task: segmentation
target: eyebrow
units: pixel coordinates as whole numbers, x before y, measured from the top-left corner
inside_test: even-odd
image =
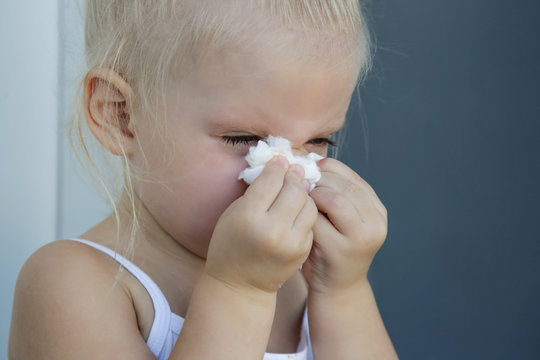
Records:
[[[239,132],[268,133],[267,129],[259,125],[254,123],[253,118],[249,121],[245,119],[243,120],[238,117],[234,117],[226,116],[224,117],[214,117],[209,120],[209,126],[217,130],[226,130],[230,132],[238,131]]]
[[[263,119],[258,118],[258,122],[255,116],[249,116],[249,120],[236,116],[227,115],[222,117],[216,116],[209,119],[209,126],[216,131],[226,130],[229,132],[247,132],[255,134],[261,134],[265,137],[269,135],[273,135]],[[320,130],[316,130],[316,137],[323,136],[331,136],[344,128],[347,122],[346,116],[337,121],[331,120],[324,126]]]

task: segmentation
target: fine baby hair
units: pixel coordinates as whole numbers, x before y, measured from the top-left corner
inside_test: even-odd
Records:
[[[365,18],[358,0],[233,0],[229,1],[211,0],[87,0],[85,35],[87,71],[102,71],[100,77],[109,84],[107,96],[114,98],[119,90],[110,85],[111,78],[118,77],[130,87],[129,96],[114,103],[119,122],[127,124],[121,131],[137,138],[132,128],[139,122],[153,123],[155,141],[166,142],[166,125],[160,120],[166,116],[164,93],[170,83],[179,82],[209,57],[238,52],[239,48],[253,48],[269,42],[274,47],[284,46],[291,41],[290,32],[294,33],[295,44],[304,44],[305,48],[291,56],[320,57],[317,61],[326,62],[325,54],[339,53],[344,62],[352,61],[357,64],[358,79],[362,79],[371,67],[370,38]],[[87,145],[95,142],[85,138],[85,109],[81,102],[71,127],[71,139],[79,159],[90,164],[89,169],[111,203],[119,223],[118,211],[131,213],[133,235],[139,226],[134,196],[133,179],[137,178],[142,181],[157,181],[143,169],[136,169],[127,158],[121,135],[111,131],[111,138],[106,140],[110,145],[105,152],[120,156],[123,180],[116,183],[107,180],[117,169],[100,169],[92,159]],[[132,251],[132,241],[123,244],[117,243],[116,249],[129,257]],[[122,112],[129,109],[129,118]],[[91,90],[82,86],[83,93]],[[162,157],[166,158],[171,155],[165,152]]]

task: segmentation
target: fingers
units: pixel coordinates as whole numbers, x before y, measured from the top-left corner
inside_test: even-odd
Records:
[[[351,201],[341,194],[328,187],[316,187],[310,194],[320,212],[324,213],[339,232],[343,234],[353,234],[357,230],[358,222],[362,222],[363,219]]]
[[[249,201],[249,207],[254,211],[267,211],[271,206],[283,187],[284,180],[284,176],[288,168],[288,162],[286,158],[279,156],[268,162],[262,172],[247,189],[244,195],[244,198]]]
[[[311,197],[307,197],[306,201],[304,206],[299,213],[294,222],[293,229],[301,232],[304,231],[310,231],[314,226],[317,220],[318,210],[315,203]]]
[[[344,164],[334,159],[327,158],[318,163],[321,169],[323,175],[321,179],[317,184],[317,187],[327,187],[332,188],[342,193],[346,196],[351,198],[357,210],[360,212],[368,200],[384,218],[388,212],[371,186],[350,168]]]
[[[302,246],[302,252],[308,255],[313,245],[314,237],[314,227],[316,223],[318,214],[319,214],[316,206],[313,200],[308,196],[304,206],[296,218],[292,230],[300,235],[298,237],[306,240],[299,245]]]
[[[321,189],[329,189],[346,197],[353,205],[358,212],[362,212],[366,205],[374,208],[377,210],[382,211],[377,206],[383,207],[378,200],[373,197],[368,189],[360,183],[356,183],[335,173],[324,173],[316,188]]]
[[[297,165],[293,165],[289,166],[285,158],[278,156],[269,162],[259,177],[248,188],[244,196],[248,203],[248,206],[251,211],[265,211],[272,217],[274,217],[274,221],[290,228],[294,225],[300,213],[304,212],[308,198],[310,202],[305,212],[315,214],[316,212],[316,206],[308,196],[307,190],[310,186],[303,180],[304,172],[303,166]],[[311,219],[308,215],[304,215],[300,219],[298,226],[309,224]]]
[[[320,167],[321,171],[326,172],[335,173],[340,175],[344,178],[348,179],[355,183],[359,184],[367,189],[371,195],[379,201],[378,197],[372,187],[362,178],[353,170],[346,165],[339,161],[331,158],[326,158],[318,162],[318,166]]]
[[[316,222],[313,227],[313,231],[316,237],[322,239],[331,238],[335,237],[335,230],[334,226],[327,217],[327,216],[320,212],[318,212]]]
[[[283,221],[287,221],[290,226],[292,226],[296,218],[304,206],[308,197],[307,191],[302,184],[304,173],[303,167],[298,165],[291,165],[285,175],[283,186],[280,192],[269,210],[270,213],[278,217]]]
[[[319,162],[323,175],[317,186],[309,196],[302,182],[304,173],[303,167],[295,165],[289,166],[285,158],[281,157],[276,157],[267,164],[261,174],[246,191],[245,195],[250,211],[264,211],[274,218],[274,222],[293,228],[310,229],[314,222],[314,206],[327,215],[330,222],[343,234],[347,233],[351,234],[375,216],[386,218],[386,210],[371,187],[351,169],[337,160],[326,159]],[[311,195],[313,202],[307,202]]]

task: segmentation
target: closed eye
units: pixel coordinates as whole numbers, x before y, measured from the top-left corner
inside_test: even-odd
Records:
[[[255,145],[261,138],[257,136],[253,135],[237,135],[233,136],[223,136],[222,138],[225,143],[235,146],[236,145]]]
[[[322,146],[320,147],[329,146],[334,147],[338,144],[337,143],[329,138],[317,138],[309,141],[310,144],[317,146]]]
[[[251,135],[228,135],[221,138],[227,144],[234,146],[240,145],[240,146],[244,145],[248,145],[253,146],[261,139],[259,136]],[[309,141],[308,140],[308,144],[315,146],[322,147],[328,147],[326,146],[335,147],[337,143],[329,138],[316,138]]]

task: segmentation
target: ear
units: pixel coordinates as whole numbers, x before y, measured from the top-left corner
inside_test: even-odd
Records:
[[[115,155],[130,154],[133,149],[135,138],[132,118],[132,103],[134,96],[133,90],[127,82],[117,73],[111,69],[98,68],[89,71],[84,80],[84,100],[87,124],[94,135],[106,149]]]

